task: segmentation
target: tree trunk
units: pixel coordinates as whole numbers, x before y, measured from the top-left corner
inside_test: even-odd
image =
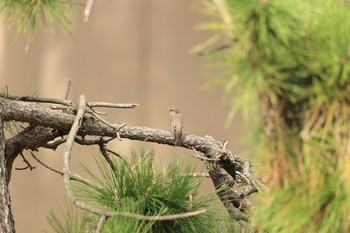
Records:
[[[5,142],[4,133],[3,128],[4,130],[4,124],[2,116],[0,116],[0,232],[5,233],[10,233],[15,232],[15,228],[14,221],[11,208],[11,202],[8,183],[7,179],[8,173],[7,168],[6,170],[5,151]]]

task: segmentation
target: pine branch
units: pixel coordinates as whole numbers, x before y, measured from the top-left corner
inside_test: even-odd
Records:
[[[224,204],[233,218],[239,220],[249,221],[244,209],[241,209],[241,200],[253,193],[258,191],[259,179],[252,174],[250,170],[251,166],[249,161],[227,149],[227,143],[222,143],[209,136],[201,137],[195,135],[183,134],[181,141],[181,146],[195,151],[202,152],[207,160],[210,176],[215,186],[218,187],[225,183],[228,185],[225,191],[225,198],[219,195]],[[26,122],[34,126],[30,126],[12,139],[8,140],[7,145],[12,149],[6,151],[6,157],[10,161],[13,161],[21,150],[29,148],[35,150],[48,144],[48,142],[68,134],[76,118],[77,108],[78,104],[72,101],[52,100],[50,99],[49,103],[58,103],[63,102],[63,104],[59,109],[41,105],[33,99],[29,102],[18,100],[2,99],[1,103],[3,107],[2,117],[8,121],[14,120],[15,121]],[[141,126],[137,126],[119,123],[113,123],[97,118],[95,115],[89,114],[89,102],[87,102],[76,133],[73,138],[73,142],[76,138],[81,137],[82,139],[79,143],[84,145],[84,136],[108,137],[144,141],[174,146],[174,138],[171,132],[164,130]],[[240,198],[231,196],[227,198],[227,193],[239,183],[244,186],[250,192]],[[237,174],[244,177],[244,182],[237,178]],[[103,106],[126,106],[124,105],[106,104]],[[12,162],[8,166],[9,171],[11,171]],[[35,134],[35,139],[29,136]],[[72,103],[67,106],[66,103]],[[230,201],[234,198],[234,202]]]

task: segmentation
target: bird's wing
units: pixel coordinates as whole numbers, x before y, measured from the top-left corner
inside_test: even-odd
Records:
[[[170,118],[171,126],[174,131],[182,130],[183,126],[183,122],[182,117],[180,114],[176,114],[176,115],[172,113],[171,115],[170,113]]]

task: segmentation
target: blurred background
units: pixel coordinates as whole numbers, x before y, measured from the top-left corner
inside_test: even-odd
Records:
[[[230,108],[222,103],[222,90],[209,91],[203,88],[203,84],[209,79],[215,76],[214,72],[208,69],[207,60],[189,52],[191,48],[208,38],[209,32],[197,31],[193,28],[198,24],[212,20],[200,14],[195,8],[195,1],[178,0],[168,1],[151,0],[147,1],[133,0],[101,0],[96,2],[90,20],[86,23],[82,22],[84,6],[79,7],[74,19],[75,23],[71,30],[73,37],[67,33],[57,31],[50,37],[41,29],[26,51],[27,38],[22,35],[17,36],[14,29],[8,29],[1,20],[0,35],[0,88],[7,86],[11,95],[37,94],[43,97],[64,98],[69,79],[73,81],[69,99],[78,100],[80,94],[86,95],[87,101],[100,101],[120,103],[140,103],[138,107],[132,110],[118,110],[108,111],[107,120],[164,129],[169,129],[168,112],[166,105],[177,105],[184,117],[184,132],[201,136],[210,135],[219,140],[228,140],[230,149],[237,153],[243,153],[244,149],[241,140],[246,133],[241,118],[237,116],[229,129],[224,129],[225,121]],[[26,158],[37,168],[33,171],[25,170],[13,170],[12,178],[10,186],[17,232],[52,232],[45,218],[51,209],[59,214],[66,208],[67,199],[61,177],[36,163],[26,151]],[[193,164],[198,171],[206,171],[200,161],[191,158],[192,151],[166,146],[125,140],[111,143],[110,148],[123,154],[130,154],[130,149],[134,148],[138,151],[142,148],[156,151],[156,160],[158,164],[164,165],[178,157]],[[82,174],[78,164],[83,163],[94,169],[94,156],[99,150],[76,145],[73,151],[73,163],[75,171]],[[62,146],[55,151],[40,149],[38,156],[48,164],[60,170],[62,166]],[[17,158],[14,167],[24,167],[23,159]],[[203,190],[212,188],[210,180],[204,183]]]

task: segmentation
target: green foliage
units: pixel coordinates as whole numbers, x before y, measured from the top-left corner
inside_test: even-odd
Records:
[[[6,22],[9,27],[15,27],[18,33],[22,33],[27,34],[29,38],[33,37],[41,25],[44,24],[50,28],[51,22],[56,22],[60,27],[66,30],[71,23],[70,16],[72,12],[72,0],[65,0],[61,1],[55,0],[4,0],[0,2],[0,12],[5,16]]]
[[[87,217],[84,216],[80,217],[80,215],[70,206],[67,211],[67,214],[64,216],[65,222],[61,222],[59,218],[54,212],[50,212],[49,217],[48,215],[47,220],[55,232],[60,233],[84,233],[88,232],[89,226],[91,220]]]
[[[222,232],[220,226],[227,217],[224,214],[224,209],[220,210],[214,208],[216,192],[210,192],[204,195],[200,194],[198,189],[201,183],[201,178],[191,176],[189,174],[193,170],[188,166],[182,170],[180,161],[171,164],[160,172],[157,172],[154,168],[153,162],[154,152],[146,158],[143,151],[139,157],[134,150],[130,159],[119,159],[114,161],[115,167],[114,171],[103,159],[97,159],[100,175],[95,174],[84,165],[83,168],[91,179],[96,185],[92,187],[78,183],[72,187],[77,197],[85,202],[102,209],[113,211],[132,213],[148,216],[157,216],[179,214],[204,209],[208,209],[208,213],[186,218],[178,218],[173,220],[163,221],[152,221],[138,220],[133,218],[120,216],[108,218],[103,227],[103,232],[152,232],[156,233],[169,232]],[[95,230],[98,222],[98,217],[89,215],[90,221],[90,231]],[[54,229],[62,229],[63,227],[58,228],[57,225],[70,226],[70,222],[64,223],[55,223],[51,220],[50,222]],[[71,232],[69,231],[56,231],[57,232]]]
[[[271,183],[261,199],[261,203],[253,217],[257,228],[269,232],[350,232],[350,225],[346,219],[350,219],[350,183],[348,179],[350,175],[350,91],[350,4],[346,1],[336,0],[307,1],[249,0],[244,1],[228,0],[225,9],[231,17],[232,25],[216,27],[224,42],[229,45],[226,49],[215,50],[205,53],[225,70],[224,74],[211,83],[222,85],[232,104],[231,120],[237,108],[243,109],[245,117],[254,132],[260,149],[259,156],[266,165],[266,157],[270,163]],[[209,1],[205,1],[205,7],[213,11],[208,5]],[[225,15],[218,9],[217,14]],[[217,2],[212,1],[212,8]]]

